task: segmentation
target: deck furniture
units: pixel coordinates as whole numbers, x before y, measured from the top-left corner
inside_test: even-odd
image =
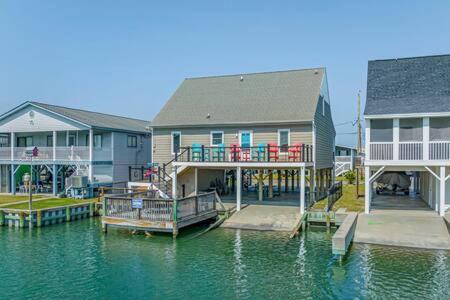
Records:
[[[217,146],[212,148],[212,160],[215,161],[225,161],[225,148],[224,144],[218,144]]]
[[[277,144],[278,143],[268,143],[267,147],[268,155],[268,160],[271,161],[278,161],[279,157],[279,148]]]
[[[251,152],[250,148],[242,148],[241,150],[242,154],[242,158],[241,161],[245,161],[246,162],[251,161]]]
[[[192,144],[191,150],[192,156],[192,161],[209,161],[209,156],[210,150],[209,148],[205,148],[204,145],[198,144]]]
[[[301,152],[302,144],[296,143],[298,144],[295,144],[291,147],[289,147],[288,152],[288,160],[291,161],[299,161],[301,156]]]
[[[230,161],[234,161],[235,162],[240,161],[241,155],[241,147],[237,144],[230,144]]]
[[[257,160],[258,162],[267,160],[266,159],[266,145],[262,143],[261,143],[254,149],[253,154],[253,158]]]

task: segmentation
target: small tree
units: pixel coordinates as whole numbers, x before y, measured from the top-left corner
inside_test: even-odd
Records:
[[[350,171],[349,171],[344,175],[346,176],[344,176],[346,180],[347,180],[349,184],[353,184],[356,178],[355,172],[352,170]]]

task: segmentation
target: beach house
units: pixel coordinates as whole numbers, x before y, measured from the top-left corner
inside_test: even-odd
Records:
[[[243,202],[274,203],[286,203],[300,206],[301,211],[316,199],[325,197],[333,179],[333,166],[335,131],[331,113],[326,71],[324,67],[310,69],[192,78],[185,79],[152,122],[153,145],[152,162],[158,166],[158,178],[166,188],[166,192],[173,198],[183,197],[212,189],[218,190],[224,200],[236,201],[238,211]]]
[[[57,194],[66,190],[72,176],[81,176],[88,188],[93,188],[104,185],[110,185],[114,182],[128,180],[130,167],[146,167],[151,160],[151,135],[149,122],[129,118],[35,102],[25,102],[0,116],[0,192],[14,193],[19,192],[28,192],[27,178],[33,170],[33,192],[37,192]]]
[[[368,61],[367,99],[365,109],[365,147],[366,151],[365,168],[365,212],[369,213],[379,203],[392,208],[415,209],[431,208],[443,216],[450,206],[450,186],[449,182],[450,172],[450,55],[431,56]],[[387,173],[391,174],[392,182],[383,181],[380,186],[379,178]],[[398,181],[405,181],[400,178],[406,179],[406,187],[401,187]],[[390,182],[390,191],[384,192],[385,188]]]

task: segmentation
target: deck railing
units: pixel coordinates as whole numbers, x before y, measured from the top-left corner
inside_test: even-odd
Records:
[[[450,141],[434,141],[429,143],[429,150],[430,160],[449,160],[450,158]]]
[[[423,143],[421,142],[400,142],[399,145],[399,159],[402,160],[422,160],[423,158]]]
[[[215,146],[193,146],[181,148],[179,153],[175,155],[174,161],[183,162],[313,162],[313,149],[312,145],[303,144],[290,146],[280,146],[268,144],[267,145],[263,145],[248,147],[237,146],[237,145],[227,147]]]
[[[383,142],[369,143],[369,154],[370,160],[397,160],[395,159],[406,161],[431,160],[450,160],[450,141],[430,141],[427,148],[425,147],[423,142],[400,142],[396,144],[392,142]],[[425,150],[428,150],[428,156]]]
[[[59,161],[89,161],[89,147],[85,146],[73,146],[65,147],[67,146],[47,147],[38,147],[38,156],[32,158],[36,161],[50,161],[54,160]],[[95,150],[93,160],[111,160],[111,148],[103,148],[100,150]],[[26,151],[30,147],[13,147],[13,159],[20,161],[28,159]],[[11,147],[0,147],[0,160],[11,160]]]
[[[377,143],[370,143],[370,159],[373,160],[392,160],[393,158],[393,143],[391,142],[381,142]]]
[[[216,199],[215,192],[207,193],[184,198],[177,200],[156,198],[153,194],[151,198],[147,198],[147,192],[142,192],[138,193],[132,193],[120,195],[105,196],[104,201],[104,216],[123,219],[140,220],[156,222],[173,222],[185,220],[202,214],[214,211],[216,208]],[[133,208],[133,202],[138,199],[142,202],[142,208]]]

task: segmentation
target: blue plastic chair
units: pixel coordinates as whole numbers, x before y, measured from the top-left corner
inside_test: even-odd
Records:
[[[192,160],[193,161],[201,161],[202,151],[202,145],[200,144],[192,144],[191,150]]]
[[[257,159],[257,161],[265,161],[266,157],[266,144],[262,143],[259,143],[254,151],[253,156],[253,157]]]

